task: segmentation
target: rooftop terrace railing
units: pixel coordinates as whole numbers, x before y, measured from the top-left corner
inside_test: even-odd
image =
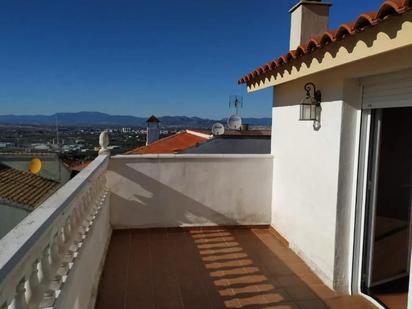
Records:
[[[23,308],[93,308],[100,276],[111,234],[111,229],[154,228],[221,225],[270,225],[273,159],[270,155],[163,155],[117,156],[111,157],[107,154],[98,156],[92,163],[49,198],[0,241],[0,309]]]
[[[105,173],[108,163],[108,155],[101,155],[80,173],[59,190],[28,216],[14,229],[0,241],[0,308],[39,308],[52,307],[57,303],[64,302],[65,288],[70,285],[69,283],[78,263],[87,247],[93,245],[91,238],[96,227],[102,219],[104,210],[108,214],[108,194],[106,187]],[[81,299],[76,299],[76,303],[92,301],[89,294]],[[100,224],[105,230],[110,229],[108,219]],[[95,263],[104,257],[96,257]],[[69,308],[68,305],[56,307]],[[70,309],[77,306],[70,304]]]

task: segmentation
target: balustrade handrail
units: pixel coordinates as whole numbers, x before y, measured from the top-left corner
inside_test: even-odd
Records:
[[[30,279],[30,267],[38,280],[37,272],[40,268],[41,276],[45,276],[45,266],[43,265],[42,254],[47,255],[47,259],[50,263],[49,267],[54,267],[52,276],[56,275],[61,266],[56,264],[62,262],[51,255],[63,252],[74,244],[80,244],[82,239],[74,239],[79,236],[77,232],[85,230],[83,234],[83,239],[88,227],[82,223],[86,220],[88,224],[92,223],[97,212],[95,205],[104,190],[104,173],[107,168],[109,155],[100,155],[76,176],[60,188],[17,226],[0,240],[0,309],[4,304],[9,305],[12,289],[25,291],[26,282]],[[43,285],[39,291],[41,295],[50,290],[48,281],[46,289]],[[20,303],[19,298],[14,298],[13,302]],[[66,221],[69,231],[65,233]],[[61,248],[66,242],[68,247]],[[26,303],[27,307],[34,307]],[[63,240],[59,242],[61,235]]]

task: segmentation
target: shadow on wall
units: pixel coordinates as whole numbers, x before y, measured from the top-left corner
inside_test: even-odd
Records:
[[[111,185],[111,221],[113,228],[148,227],[172,227],[196,225],[236,225],[240,223],[220,213],[160,182],[124,164],[125,168],[118,168],[116,171],[108,170],[108,180]]]

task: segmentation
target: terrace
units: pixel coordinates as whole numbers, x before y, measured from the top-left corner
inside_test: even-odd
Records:
[[[271,155],[151,155],[121,156],[99,155],[91,164],[54,194],[0,241],[0,308],[267,308],[369,308],[369,304],[360,297],[343,296],[326,287],[312,270],[288,248],[287,243],[270,227],[273,159]]]

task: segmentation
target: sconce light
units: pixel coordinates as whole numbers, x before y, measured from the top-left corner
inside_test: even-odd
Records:
[[[305,84],[304,88],[306,92],[305,96],[302,100],[300,104],[300,115],[299,120],[304,121],[314,121],[313,126],[314,130],[317,131],[321,128],[321,111],[322,109],[320,104],[321,102],[321,91],[317,90],[315,84],[310,82]]]

